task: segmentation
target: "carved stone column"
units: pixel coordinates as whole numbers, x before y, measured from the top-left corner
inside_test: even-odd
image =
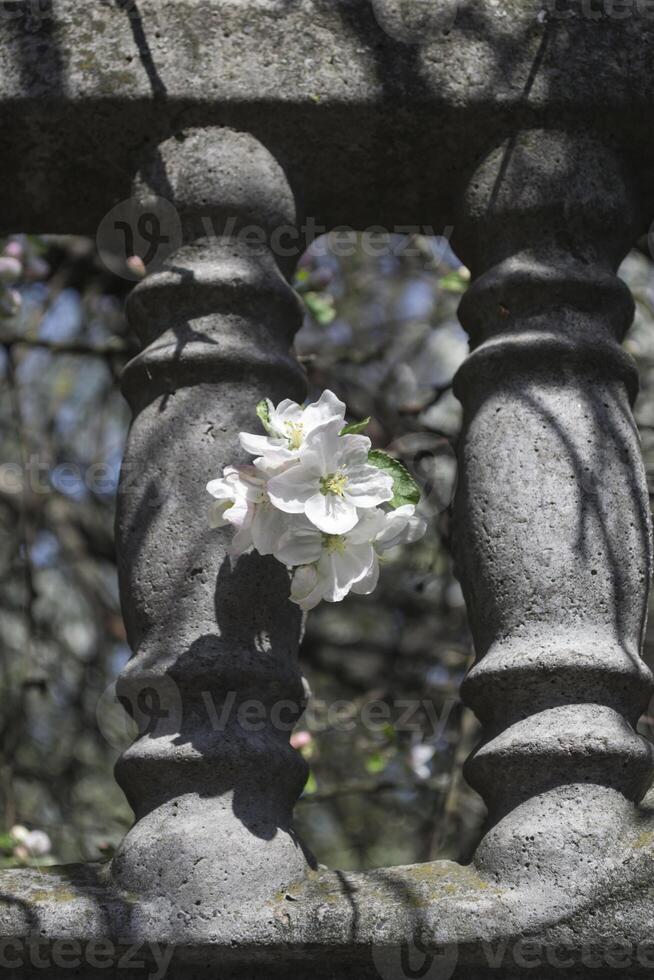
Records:
[[[491,153],[469,180],[456,248],[473,273],[474,281],[461,306],[460,318],[470,336],[472,352],[457,376],[455,389],[466,410],[460,449],[460,479],[455,506],[455,550],[478,658],[463,686],[463,696],[484,723],[484,741],[467,764],[467,777],[489,806],[489,827],[474,860],[484,876],[526,884],[574,882],[576,892],[617,855],[652,773],[651,748],[633,730],[650,694],[651,677],[640,658],[651,569],[649,503],[637,433],[630,407],[638,388],[634,365],[620,344],[633,316],[633,302],[615,269],[638,232],[638,211],[628,180],[608,148],[591,139],[538,131],[524,133]]]
[[[136,821],[113,861],[112,873],[117,885],[148,899],[164,919],[169,905],[188,933],[188,917],[207,918],[269,895],[303,873],[307,859],[291,825],[292,808],[306,777],[305,764],[289,744],[289,731],[303,708],[303,688],[297,665],[300,614],[290,602],[287,572],[275,560],[248,554],[235,561],[227,556],[230,535],[225,530],[209,531],[206,483],[228,464],[246,461],[238,441],[239,430],[252,428],[256,403],[263,398],[304,397],[304,376],[288,350],[302,318],[299,301],[285,279],[270,245],[276,231],[296,228],[295,200],[280,165],[253,137],[226,129],[208,129],[174,137],[160,146],[140,174],[135,191],[145,210],[157,208],[153,193],[172,200],[182,221],[183,243],[162,268],[137,285],[129,301],[129,318],[145,348],[126,368],[124,390],[134,412],[124,464],[117,533],[122,604],[133,656],[119,682],[119,695],[142,725],[142,734],[118,762],[117,777],[135,811]]]

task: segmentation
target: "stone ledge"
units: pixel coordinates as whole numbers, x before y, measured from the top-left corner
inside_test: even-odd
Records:
[[[247,978],[264,966],[268,977],[284,976],[291,967],[295,976],[319,977],[381,977],[410,938],[442,960],[438,977],[472,978],[524,976],[527,967],[529,977],[580,977],[649,977],[654,967],[654,822],[646,808],[603,877],[595,874],[580,882],[574,895],[539,877],[530,888],[507,888],[483,879],[474,870],[447,861],[352,874],[318,868],[259,907],[209,908],[189,902],[189,908],[173,908],[164,897],[147,901],[112,888],[109,865],[83,865],[37,870],[11,870],[0,873],[0,952],[5,970],[20,957],[22,963],[7,974],[19,980],[42,975],[46,962],[49,976],[77,976],[153,976],[164,954],[189,977],[220,969],[220,977]],[[148,960],[142,968],[129,965],[128,958]],[[94,966],[98,956],[105,959],[102,968]],[[81,972],[70,961],[82,959]]]

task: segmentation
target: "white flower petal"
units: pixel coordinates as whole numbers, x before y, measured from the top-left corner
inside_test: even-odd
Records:
[[[385,525],[376,537],[374,543],[376,550],[380,553],[402,544],[412,543],[423,537],[427,529],[427,522],[423,516],[415,513],[415,507],[411,505],[405,505],[385,515]]]
[[[252,465],[244,465],[236,469],[233,475],[230,474],[229,481],[233,482],[238,491],[239,496],[242,495],[249,501],[253,503],[257,503],[261,501],[266,480],[264,475],[261,470]]]
[[[210,502],[208,516],[209,527],[213,529],[224,527],[229,523],[224,516],[225,511],[232,506],[232,502],[228,500],[223,500],[217,499]]]
[[[347,482],[345,488],[345,496],[358,507],[365,508],[374,507],[391,500],[393,496],[393,482],[391,477],[374,466],[364,464],[347,469]]]
[[[262,482],[262,486],[265,490],[267,481],[273,477],[284,472],[298,460],[297,453],[291,453],[285,450],[280,450],[279,453],[256,458],[253,462],[254,467],[257,471]]]
[[[227,500],[234,499],[235,493],[233,483],[228,482],[226,478],[219,478],[209,482],[206,487],[207,492],[215,498],[219,500]]]
[[[297,570],[294,576],[291,588],[291,601],[300,606],[305,612],[315,608],[323,598],[323,582],[318,575],[315,566],[304,566]],[[313,587],[307,592],[307,587],[310,581],[313,582]],[[306,570],[308,575],[302,575],[298,582],[298,576]]]
[[[372,444],[370,439],[366,436],[359,434],[350,434],[340,437],[338,448],[340,465],[351,467],[365,464]]]
[[[301,460],[270,479],[267,485],[268,495],[274,506],[287,513],[303,513],[308,499],[315,493],[319,483],[319,476],[316,472],[314,457],[310,457],[306,460]]]
[[[245,527],[249,527],[251,525],[255,510],[255,505],[243,498],[238,498],[229,508],[224,511],[223,515],[226,521],[238,529]]]
[[[326,476],[338,470],[341,449],[340,444],[346,438],[339,436],[342,425],[340,419],[333,419],[316,427],[307,435],[300,452],[300,458],[303,460],[310,455],[317,463],[320,475]]]
[[[318,566],[319,574],[325,578],[324,598],[328,601],[333,602],[341,601],[349,592],[354,584],[366,577],[372,569],[374,558],[373,549],[368,546],[361,546],[351,549],[346,548],[341,552],[335,550],[331,552],[324,552]]]
[[[272,449],[267,450],[265,454],[260,458],[264,460],[267,468],[273,470],[285,464],[296,461],[299,455],[298,451],[294,451],[287,448],[285,444]]]
[[[301,405],[290,399],[285,399],[270,413],[282,424],[287,421],[299,421],[303,410]]]
[[[268,502],[257,506],[251,525],[252,540],[255,548],[262,556],[274,554],[278,541],[288,528],[290,517],[268,504]]]
[[[345,416],[346,406],[332,391],[325,390],[317,401],[307,406],[303,412],[302,423],[306,434],[321,424],[338,418],[340,425],[339,432],[345,424]]]
[[[263,482],[253,467],[244,467],[238,470],[228,466],[224,471],[224,477],[210,482],[207,486],[207,490],[215,498],[208,514],[211,527],[220,527],[228,523],[240,528],[252,520],[254,503],[262,496]]]
[[[240,444],[245,451],[257,456],[261,456],[280,447],[281,443],[278,439],[273,439],[268,436],[243,432],[239,432],[239,438]]]
[[[279,412],[275,414],[273,419],[274,427],[274,435],[278,437],[286,449],[297,454],[302,441],[303,429],[301,421],[302,417],[302,408],[294,402],[290,402],[283,412]]]
[[[291,600],[301,605],[315,593],[320,593],[315,604],[320,601],[322,590],[318,588],[320,583],[317,568],[314,564],[297,567],[293,576],[291,588]]]
[[[378,584],[380,569],[379,561],[376,554],[373,553],[373,563],[367,575],[352,585],[351,590],[354,594],[369,595],[374,591]]]
[[[377,508],[372,508],[363,510],[358,513],[358,521],[354,528],[347,534],[348,542],[353,545],[365,543],[370,543],[375,540],[386,524],[386,514],[381,510]]]
[[[322,552],[322,534],[303,520],[302,524],[293,521],[276,542],[273,551],[274,556],[284,564],[291,566],[311,564],[319,560]]]
[[[305,512],[309,520],[318,528],[326,534],[338,535],[347,533],[356,525],[358,518],[356,507],[343,497],[333,493],[324,494],[319,491],[309,498],[306,503]]]
[[[246,551],[252,546],[252,541],[250,529],[249,527],[244,527],[235,534],[230,544],[229,553],[231,557],[238,557]]]

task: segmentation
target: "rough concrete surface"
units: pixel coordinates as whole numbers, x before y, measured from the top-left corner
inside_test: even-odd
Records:
[[[58,0],[36,30],[7,17],[0,42],[1,199],[7,229],[92,233],[109,207],[129,195],[143,209],[162,196],[178,210],[180,237],[173,252],[132,292],[128,315],[144,346],[125,373],[125,392],[134,412],[121,485],[117,537],[124,614],[134,656],[120,680],[120,692],[149,722],[141,701],[159,710],[118,764],[117,773],[137,818],[111,865],[0,873],[0,966],[13,978],[44,975],[33,956],[36,940],[53,977],[102,974],[89,943],[110,941],[104,976],[156,975],[156,951],[174,952],[173,975],[399,978],[417,974],[406,958],[413,943],[430,958],[419,975],[436,978],[649,976],[654,968],[653,819],[646,795],[652,772],[651,748],[633,731],[652,684],[640,654],[652,560],[649,506],[631,406],[637,386],[633,365],[620,346],[634,307],[614,271],[651,218],[651,137],[642,122],[652,103],[652,21],[644,16],[590,18],[574,3],[567,17],[543,16],[539,3],[462,3],[451,27],[423,44],[405,44],[382,30],[377,0],[270,0],[202,3],[144,0],[134,7]],[[305,697],[296,660],[301,627],[281,565],[252,555],[231,563],[223,531],[207,532],[204,484],[238,456],[237,434],[259,398],[303,397],[303,378],[289,348],[301,314],[287,278],[295,257],[282,261],[269,242],[276,227],[298,227],[308,215],[330,223],[454,225],[454,245],[474,276],[459,313],[473,348],[454,385],[465,410],[453,542],[478,656],[462,693],[484,723],[484,740],[465,770],[489,806],[488,826],[470,868],[445,862],[349,875],[320,868],[293,831],[292,810],[306,772],[286,732],[267,720],[256,736],[233,719],[218,729],[207,714],[205,693],[219,711],[229,694],[300,715]],[[253,222],[266,232],[262,249],[237,234]],[[142,969],[124,958],[133,948],[148,956]]]
[[[651,197],[650,173],[654,154],[651,127],[645,126],[654,93],[652,62],[654,22],[643,0],[625,0],[628,17],[602,13],[611,0],[593,0],[601,16],[587,17],[579,0],[460,0],[450,31],[422,31],[419,44],[404,44],[379,25],[384,22],[369,0],[141,0],[121,3],[98,0],[40,0],[41,20],[0,16],[0,213],[6,229],[95,234],[99,221],[113,205],[129,196],[137,155],[174,133],[192,126],[223,125],[252,132],[283,164],[307,214],[322,225],[424,225],[440,231],[453,222],[456,198],[486,150],[516,130],[542,125],[598,131],[619,144]],[[376,0],[378,12],[392,1]],[[555,7],[564,15],[546,16]]]

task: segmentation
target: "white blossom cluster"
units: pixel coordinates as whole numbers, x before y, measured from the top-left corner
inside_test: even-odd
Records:
[[[45,857],[50,853],[52,846],[49,836],[44,831],[38,830],[30,831],[22,825],[14,825],[8,833],[13,846],[13,856],[22,861]]]
[[[360,433],[370,421],[346,425],[345,406],[331,391],[324,391],[319,400],[305,407],[286,399],[276,407],[267,399],[256,408],[265,430],[265,435],[240,432],[241,446],[255,457],[250,465],[225,467],[223,477],[206,485],[213,499],[210,510],[210,525],[215,528],[231,525],[235,530],[230,553],[235,557],[252,547],[262,555],[272,555],[294,571],[290,599],[307,611],[322,601],[339,602],[350,592],[370,595],[378,581],[380,556],[391,547],[418,540],[426,532],[426,522],[415,510],[421,493],[403,465],[384,453],[372,450],[370,439]]]

